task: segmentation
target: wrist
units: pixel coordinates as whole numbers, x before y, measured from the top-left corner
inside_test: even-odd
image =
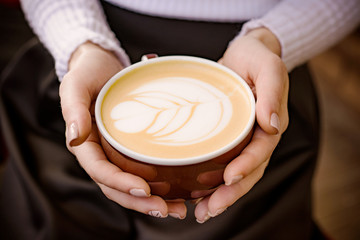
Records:
[[[264,27],[260,27],[262,28],[257,28],[252,30],[246,34],[246,36],[254,38],[258,40],[264,44],[269,50],[280,57],[281,57],[281,46],[280,42],[276,36],[268,29]]]
[[[115,54],[112,52],[103,48],[96,44],[89,41],[88,41],[84,43],[83,43],[77,47],[71,56],[69,60],[69,70],[73,68],[76,64],[76,63],[82,56],[92,52],[95,53],[100,53],[105,54],[117,61],[119,61],[118,60]]]
[[[72,54],[69,60],[69,70],[73,68],[77,61],[80,57],[83,54],[88,51],[88,50],[96,47],[96,45],[90,42],[85,42],[78,46]]]

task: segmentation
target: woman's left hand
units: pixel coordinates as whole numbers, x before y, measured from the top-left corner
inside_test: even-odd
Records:
[[[214,193],[201,200],[197,205],[195,209],[195,215],[199,223],[203,223],[211,217],[214,217],[220,214],[242,197],[261,179],[268,164],[271,156],[288,124],[288,113],[287,106],[289,81],[286,68],[280,57],[281,51],[280,44],[275,36],[266,28],[259,28],[250,32],[245,36],[235,39],[226,51],[223,57],[219,62],[233,70],[243,78],[249,85],[252,89],[256,99],[256,117],[257,121],[252,139],[240,155],[229,163],[224,172],[224,178],[225,184],[220,186]]]

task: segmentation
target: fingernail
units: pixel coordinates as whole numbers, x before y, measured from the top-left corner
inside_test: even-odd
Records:
[[[70,124],[67,130],[67,141],[68,141],[70,146],[73,146],[74,142],[78,137],[79,139],[79,133],[77,124],[74,122]]]
[[[148,194],[144,191],[146,190],[140,189],[134,189],[136,188],[132,189],[128,192],[133,196],[138,197],[150,197],[150,194]]]
[[[149,215],[154,217],[163,218],[167,217],[167,214],[166,216],[162,215],[163,214],[159,211],[155,210],[151,211],[149,211],[148,215],[149,213]]]
[[[199,223],[202,224],[206,222],[206,221],[210,219],[210,216],[208,215],[206,215],[203,220],[197,219],[195,220]]]
[[[215,213],[216,214],[211,214],[209,211],[208,214],[210,217],[215,217],[223,213],[227,208],[222,208],[218,209]]]
[[[280,130],[280,122],[279,117],[276,113],[272,113],[270,121],[270,125],[276,129],[278,133]]]
[[[177,219],[183,219],[186,217],[182,217],[177,213],[169,213],[169,217],[170,216]]]
[[[226,182],[225,185],[228,186],[232,185],[233,184],[237,183],[241,180],[243,179],[243,175],[239,175],[234,177],[233,177],[231,181],[230,182]]]
[[[192,202],[195,206],[196,205],[201,201],[203,200],[203,197],[196,199],[191,201],[191,204]]]

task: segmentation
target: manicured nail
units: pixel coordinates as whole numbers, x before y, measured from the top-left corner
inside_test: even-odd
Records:
[[[148,194],[144,191],[146,190],[140,189],[134,189],[136,188],[132,189],[129,191],[132,196],[139,197],[150,197],[150,194]]]
[[[177,219],[183,219],[186,217],[182,217],[177,213],[169,213],[169,217],[170,216]]]
[[[280,122],[279,117],[276,113],[272,113],[270,121],[270,125],[276,129],[278,133],[280,130]]]
[[[73,146],[74,145],[74,141],[79,138],[79,133],[77,124],[74,122],[70,124],[67,130],[67,136],[66,136],[70,146]]]
[[[159,211],[155,210],[151,211],[149,211],[148,215],[149,213],[149,215],[154,217],[163,218],[167,217],[167,214],[166,216],[162,215],[163,214]]]
[[[210,216],[208,215],[206,215],[203,220],[197,219],[195,220],[199,223],[202,224],[206,222],[206,221],[210,219]]]
[[[226,182],[225,185],[228,186],[232,185],[233,184],[237,183],[241,180],[243,179],[243,175],[239,175],[234,177],[233,178],[230,182]]]
[[[191,204],[192,202],[195,206],[196,205],[201,201],[203,200],[203,197],[193,200],[191,200]]]
[[[223,213],[227,208],[221,208],[219,209],[213,214],[212,215],[209,211],[208,214],[210,217],[215,217]]]

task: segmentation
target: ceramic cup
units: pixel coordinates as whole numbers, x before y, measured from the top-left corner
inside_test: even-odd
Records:
[[[223,173],[226,166],[231,160],[238,156],[251,139],[255,117],[255,102],[253,94],[246,82],[238,75],[231,70],[216,62],[196,57],[184,56],[164,56],[152,58],[146,57],[140,62],[134,64],[124,69],[115,75],[104,85],[97,98],[95,109],[95,115],[102,146],[106,155],[110,161],[124,171],[141,177],[149,183],[152,195],[158,195],[166,199],[196,199],[211,194],[219,185],[223,184]]]

